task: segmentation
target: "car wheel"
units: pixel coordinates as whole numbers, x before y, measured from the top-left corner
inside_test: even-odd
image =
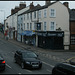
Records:
[[[24,69],[24,63],[22,61],[21,66],[21,68]]]

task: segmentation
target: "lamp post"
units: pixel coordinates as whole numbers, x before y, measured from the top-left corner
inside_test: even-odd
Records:
[[[0,10],[2,12],[4,12],[4,19],[5,21],[5,10]],[[5,33],[5,23],[3,20],[4,24],[4,26],[3,29]]]

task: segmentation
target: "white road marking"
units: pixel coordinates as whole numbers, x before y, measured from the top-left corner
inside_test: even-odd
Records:
[[[19,73],[17,74],[21,74],[23,73]]]
[[[11,53],[14,54],[14,52]]]
[[[10,68],[12,67],[7,64],[6,65],[6,66]]]
[[[33,72],[32,71],[24,69],[29,72]]]
[[[53,68],[54,66],[47,63],[43,61],[41,62]]]
[[[51,73],[51,72],[48,68],[47,71]]]

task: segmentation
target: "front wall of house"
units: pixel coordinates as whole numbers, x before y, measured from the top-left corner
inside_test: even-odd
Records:
[[[53,22],[53,20],[56,24],[55,29],[57,29],[60,27],[63,32],[64,30],[64,40],[63,45],[64,43],[64,49],[69,49],[70,41],[70,37],[69,24],[69,14],[68,10],[64,5],[59,2],[56,3],[52,5],[47,8],[46,7],[47,13],[47,18],[43,18],[43,17],[40,19],[40,23],[42,20],[43,22],[46,21],[47,23],[47,31],[50,31],[50,22]],[[50,9],[55,9],[56,11],[56,17],[52,18],[51,16],[50,18]],[[43,10],[42,8],[42,12],[43,13]],[[42,14],[42,16],[44,15]],[[55,30],[55,31],[56,31],[57,30]]]

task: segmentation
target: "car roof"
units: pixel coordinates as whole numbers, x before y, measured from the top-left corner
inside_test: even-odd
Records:
[[[27,52],[31,52],[33,51],[25,50],[21,49],[23,50],[17,50],[16,52],[22,53]]]

